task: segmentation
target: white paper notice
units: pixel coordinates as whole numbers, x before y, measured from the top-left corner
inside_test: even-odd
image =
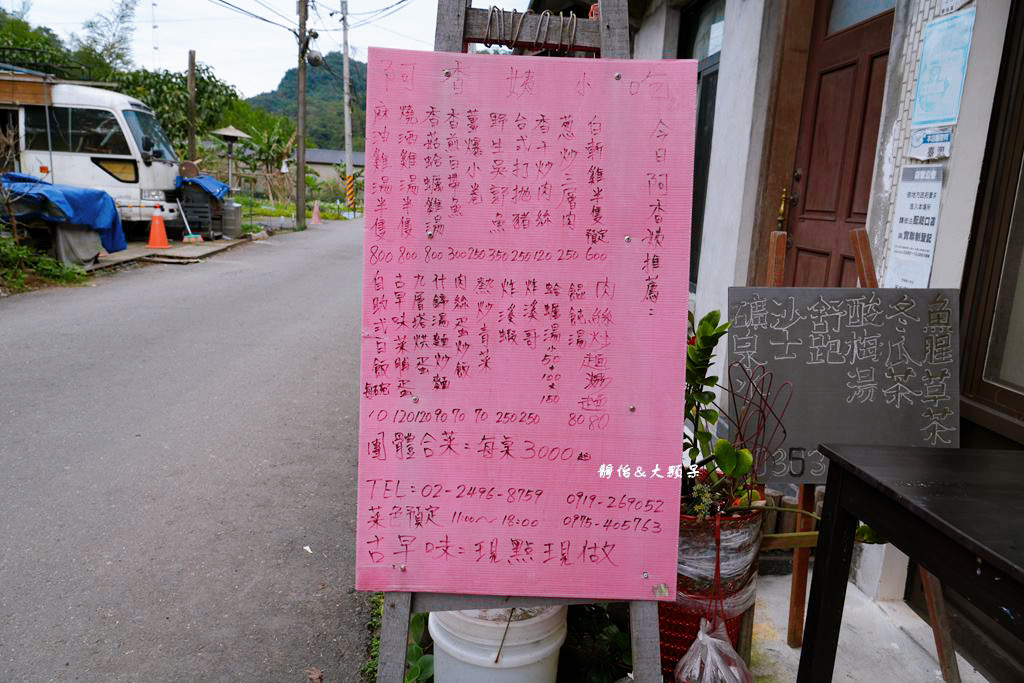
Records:
[[[907,156],[916,160],[927,161],[950,157],[953,132],[953,126],[936,127],[917,129],[912,132],[908,147]]]
[[[720,21],[712,24],[710,27],[709,39],[708,56],[713,55],[721,51],[724,37],[724,21]]]
[[[928,288],[933,258],[944,168],[940,165],[916,165],[903,167],[898,188],[885,276],[885,287],[896,288]]]

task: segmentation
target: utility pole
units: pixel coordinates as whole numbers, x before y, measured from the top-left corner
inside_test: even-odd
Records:
[[[309,37],[306,30],[307,10],[307,0],[298,0],[298,7],[299,21],[298,34],[299,46],[297,79],[298,83],[298,94],[296,165],[296,229],[301,230],[305,228],[305,140],[306,88],[306,55],[308,48]]]
[[[196,56],[195,50],[189,50],[189,62],[187,78],[188,101],[188,161],[195,161],[197,157],[196,142]]]
[[[341,0],[341,6],[343,33],[343,79],[344,101],[345,144],[346,158],[346,184],[351,183],[354,173],[352,143],[351,108],[351,87],[348,39],[347,0]]]

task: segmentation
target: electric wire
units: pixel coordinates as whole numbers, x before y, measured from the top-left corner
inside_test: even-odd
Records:
[[[407,0],[398,0],[398,1],[386,7],[375,10],[371,10],[363,12],[349,12],[347,16],[362,16],[374,14],[386,11],[406,1]],[[341,12],[336,12],[332,11],[331,15]]]
[[[374,11],[359,13],[349,13],[348,16],[365,16],[365,18],[360,20],[356,23],[349,26],[349,30],[362,26],[369,25],[378,20],[384,18],[393,14],[411,2],[411,0],[398,0],[398,1],[386,7]],[[317,31],[332,32],[342,31],[342,28],[318,28]],[[340,13],[341,12],[330,11],[330,17]]]
[[[252,0],[270,11],[274,14],[283,19],[292,23],[296,23],[294,19],[281,13],[274,8],[267,4],[261,0]]]
[[[403,0],[396,4],[393,9],[384,14],[365,19],[350,26],[350,30],[373,24],[381,20],[394,14],[410,4],[411,0]]]
[[[429,42],[394,30],[383,26],[374,24],[373,27],[376,29],[385,31],[413,41],[418,42],[425,45],[434,45]]]
[[[206,0],[216,6],[222,7],[246,16],[284,29],[294,33],[295,29],[289,26],[284,25],[238,6],[233,4],[227,0]]]

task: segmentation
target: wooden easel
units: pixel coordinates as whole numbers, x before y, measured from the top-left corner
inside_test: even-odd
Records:
[[[382,683],[400,683],[404,676],[409,622],[411,614],[420,612],[496,608],[506,608],[591,603],[599,600],[534,597],[489,596],[431,593],[388,592],[384,596],[377,682]],[[632,601],[630,605],[630,624],[633,671],[634,680],[644,683],[662,683],[657,601]]]
[[[574,19],[567,25],[557,17],[472,8],[467,0],[439,0],[434,51],[463,52],[469,43],[495,43],[532,49],[560,49],[596,53],[605,58],[629,58],[628,14],[625,0],[599,0],[600,12],[599,19]],[[587,599],[493,596],[429,593],[389,592],[384,596],[377,682],[382,683],[400,683],[404,677],[409,621],[412,613],[472,609],[525,607],[546,605],[583,604],[599,601],[598,597]],[[630,624],[634,680],[644,683],[662,683],[658,627],[657,601],[631,601],[630,606]]]
[[[817,537],[811,530],[812,520],[808,515],[797,514],[795,534],[774,535],[770,548],[793,548],[790,601],[787,631],[787,642],[790,647],[801,647],[809,566],[810,550],[816,543]],[[785,229],[787,199],[785,189],[779,211],[779,228],[771,233],[769,239],[769,266],[767,287],[780,287],[784,286],[785,260],[790,236]],[[810,513],[814,507],[814,484],[800,484],[798,498],[798,509]],[[859,254],[857,262],[860,269],[861,260]],[[870,248],[866,255],[870,260]]]
[[[817,532],[809,532],[810,518],[805,515],[798,515],[796,533],[774,535],[770,544],[762,544],[762,548],[790,548],[794,550],[788,625],[787,630],[787,643],[796,649],[802,645],[810,548],[817,544]],[[943,680],[947,683],[961,683],[948,615],[939,581],[920,565],[918,569],[922,582]],[[864,288],[878,288],[878,281],[867,231],[862,227],[852,229],[850,233],[860,285]],[[785,259],[789,233],[781,229],[771,232],[769,240],[769,261],[768,286],[783,287]],[[802,510],[814,510],[814,484],[800,484],[798,507]],[[780,207],[780,228],[784,228],[782,207]]]

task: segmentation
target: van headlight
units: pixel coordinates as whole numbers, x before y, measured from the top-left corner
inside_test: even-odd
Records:
[[[165,194],[162,190],[142,190],[141,197],[144,200],[163,201],[166,199]]]

